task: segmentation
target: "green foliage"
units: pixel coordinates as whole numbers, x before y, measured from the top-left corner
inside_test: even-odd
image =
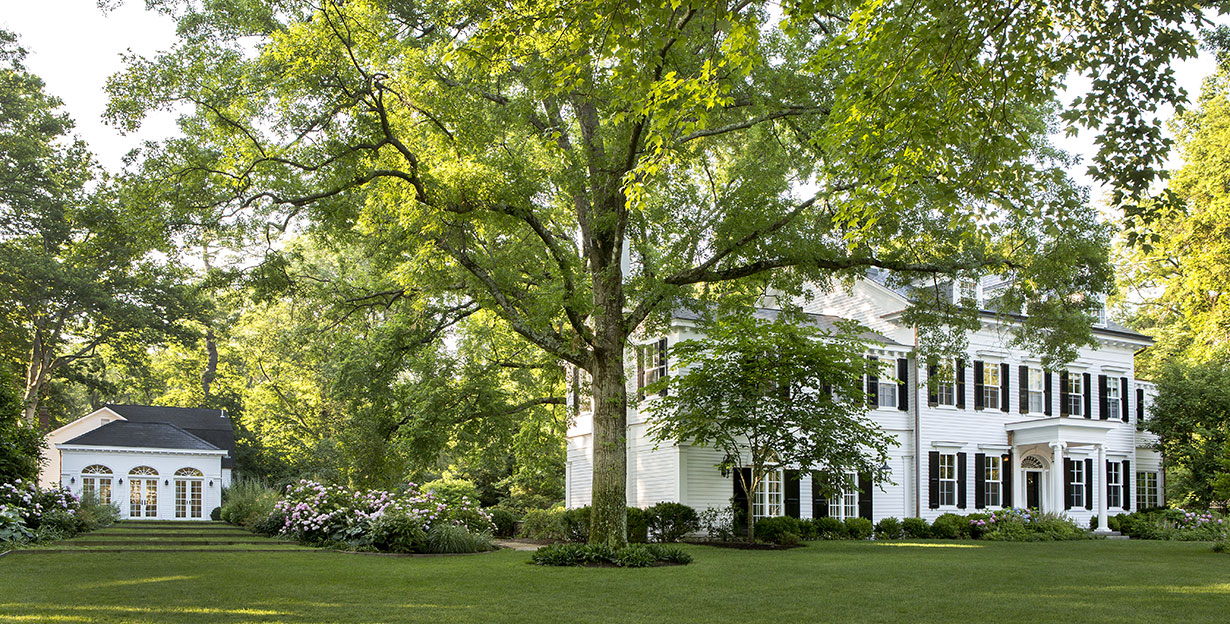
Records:
[[[450,503],[460,502],[464,499],[470,501],[479,501],[478,489],[472,481],[446,476],[436,480],[424,483],[419,488],[425,492],[431,492],[435,497]]]
[[[492,550],[496,548],[487,534],[470,532],[465,526],[445,522],[433,524],[426,534],[425,551],[429,553],[472,553]]]
[[[685,565],[692,562],[692,557],[678,547],[655,544],[633,544],[617,549],[605,545],[569,543],[571,544],[555,544],[539,548],[532,557],[532,562],[538,565],[553,566],[612,565],[619,567],[647,567],[657,564],[670,564]]]
[[[932,523],[929,531],[931,537],[942,539],[957,539],[970,536],[969,523],[965,516],[953,513],[945,513],[936,518]]]
[[[1230,536],[1230,516],[1212,511],[1201,512],[1182,509],[1156,509],[1119,515],[1114,518],[1114,522],[1109,523],[1111,527],[1132,538],[1137,539],[1184,541],[1212,541],[1223,540]]]
[[[582,543],[588,541],[591,521],[591,508],[587,506],[566,510],[563,514],[563,521],[565,529],[566,541]]]
[[[517,514],[507,509],[501,508],[490,508],[488,511],[491,517],[491,521],[494,527],[493,536],[500,538],[510,538],[514,536],[516,529]]]
[[[894,517],[886,517],[875,523],[874,536],[878,540],[893,540],[900,539],[906,536],[903,526],[902,521]]]
[[[1214,543],[1212,550],[1216,553],[1230,553],[1230,539],[1221,539]]]
[[[43,445],[43,434],[37,428],[21,420],[22,409],[19,390],[6,379],[0,381],[0,482],[14,482],[19,479],[26,481],[37,481],[41,449]]]
[[[545,540],[568,541],[568,528],[564,520],[565,510],[559,508],[542,510],[534,510],[527,513],[523,522],[520,535],[529,539],[538,540]]]
[[[422,552],[426,550],[428,533],[423,523],[423,519],[416,514],[408,513],[403,510],[397,509],[383,514],[372,523],[370,535],[370,545],[382,552],[405,553]]]
[[[223,491],[223,502],[218,518],[225,522],[253,530],[257,523],[265,521],[275,510],[275,506],[282,497],[279,492],[262,481],[257,479],[240,478],[232,481],[231,485]]]
[[[627,507],[627,513],[628,541],[631,543],[645,543],[649,541],[649,515],[647,511],[636,507]]]
[[[871,538],[873,534],[873,526],[871,520],[864,518],[847,518],[845,521],[847,535],[849,539],[864,540]]]
[[[1157,379],[1158,393],[1153,402],[1145,426],[1160,437],[1159,447],[1168,462],[1167,487],[1171,502],[1196,507],[1206,507],[1212,502],[1230,500],[1230,355],[1225,360],[1202,362],[1180,359],[1172,360],[1161,367]]]
[[[720,541],[733,541],[735,534],[736,526],[734,520],[735,515],[731,507],[717,508],[710,507],[699,513],[698,518],[699,531],[710,539]]]
[[[829,540],[844,539],[848,538],[848,530],[847,525],[838,518],[825,517],[811,519],[812,530],[809,532],[809,536],[814,539]]]
[[[265,517],[249,522],[246,526],[253,532],[259,535],[270,537],[280,534],[286,524],[286,515],[280,510],[275,509]]]
[[[656,542],[664,543],[677,542],[689,533],[699,530],[699,517],[694,509],[684,504],[671,502],[660,502],[648,508],[644,511],[647,521],[648,535]]]
[[[902,522],[902,527],[905,537],[915,539],[920,539],[932,537],[930,526],[924,518],[911,517],[905,518]]]
[[[785,516],[758,519],[755,524],[755,534],[757,539],[762,541],[779,544],[796,543],[805,531],[800,520]]]

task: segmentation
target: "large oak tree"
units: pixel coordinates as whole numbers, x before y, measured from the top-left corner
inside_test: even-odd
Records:
[[[1118,202],[1146,189],[1166,148],[1149,110],[1177,93],[1167,61],[1193,53],[1187,25],[1198,17],[1197,3],[1084,0],[732,1],[474,0],[149,0],[151,5],[179,16],[181,41],[156,59],[135,58],[113,84],[112,119],[131,128],[152,108],[182,109],[185,137],[151,149],[144,164],[150,197],[173,202],[197,222],[271,240],[282,230],[305,228],[361,240],[413,296],[405,305],[443,301],[489,309],[527,342],[591,374],[594,403],[593,541],[617,544],[625,540],[625,346],[644,324],[685,301],[751,294],[768,286],[796,295],[805,281],[828,283],[879,266],[905,278],[993,272],[1017,277],[1004,305],[1032,312],[1021,339],[1041,353],[1064,360],[1088,335],[1088,293],[1106,287],[1105,236],[1044,140],[1065,77],[1081,73],[1094,78],[1089,92],[1062,113],[1070,122],[1102,130],[1096,174],[1116,187]],[[926,328],[960,321],[957,309],[916,315]]]

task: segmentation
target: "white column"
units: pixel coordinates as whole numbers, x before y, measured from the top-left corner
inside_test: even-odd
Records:
[[[1107,505],[1106,495],[1107,487],[1106,452],[1104,444],[1097,444],[1098,468],[1096,472],[1100,476],[1093,491],[1094,495],[1097,500],[1098,522],[1098,527],[1095,533],[1109,533]]]
[[[1063,461],[1064,455],[1065,443],[1061,442],[1054,442],[1049,444],[1053,451],[1053,456],[1051,470],[1051,488],[1050,497],[1051,509],[1047,511],[1063,514],[1064,512],[1064,465]]]
[[[1027,507],[1027,501],[1025,500],[1024,487],[1025,476],[1021,469],[1021,454],[1019,450],[1014,448],[1011,453],[1012,460],[1009,469],[1011,471],[1013,487],[1012,498],[1013,506],[1019,508],[1023,508]]]

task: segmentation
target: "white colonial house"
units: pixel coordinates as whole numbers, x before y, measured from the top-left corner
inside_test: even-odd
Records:
[[[887,464],[892,482],[873,487],[866,475],[850,475],[851,487],[839,498],[828,500],[813,489],[811,473],[786,465],[768,476],[753,495],[756,517],[783,515],[798,517],[934,518],[949,512],[962,514],[1011,507],[1027,507],[1062,513],[1086,526],[1096,516],[1104,531],[1106,516],[1163,503],[1163,475],[1160,454],[1151,448],[1156,439],[1139,427],[1154,393],[1152,384],[1134,379],[1134,354],[1152,344],[1152,339],[1101,318],[1093,325],[1097,348],[1085,348],[1062,370],[1043,370],[1040,358],[1011,346],[1011,318],[983,311],[981,329],[969,334],[967,356],[944,363],[947,383],[927,384],[939,371],[916,358],[916,330],[900,319],[909,302],[905,293],[889,286],[885,274],[873,271],[847,289],[818,293],[803,307],[820,326],[842,319],[855,319],[876,333],[868,338],[868,355],[885,362],[885,378],[866,378],[871,418],[897,439]],[[667,334],[646,340],[628,360],[639,372],[629,383],[627,499],[630,506],[646,507],[661,501],[680,502],[697,509],[720,508],[745,499],[737,478],[719,472],[720,453],[710,448],[654,443],[640,407],[656,397],[641,397],[638,388],[670,373],[669,345],[699,337],[696,315],[677,313]],[[567,435],[566,506],[577,507],[591,503],[592,415],[580,393],[572,392],[576,415]],[[986,280],[968,285],[982,303],[1003,285]],[[774,311],[762,309],[756,315],[772,316]]]
[[[89,492],[104,502],[117,504],[122,518],[174,520],[209,520],[210,511],[221,504],[221,489],[229,486],[235,462],[235,439],[231,422],[223,410],[127,405],[108,405],[51,432],[47,436],[39,485],[46,487],[61,485],[79,496]]]

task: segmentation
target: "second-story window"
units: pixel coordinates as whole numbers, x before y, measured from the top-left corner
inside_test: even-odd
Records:
[[[662,339],[652,343],[641,345],[637,350],[638,380],[638,391],[668,375],[667,356],[667,339]]]
[[[955,405],[956,393],[955,367],[953,361],[948,361],[940,364],[935,368],[938,381],[936,384],[936,395],[938,404],[951,406]]]
[[[878,388],[877,392],[878,398],[878,407],[885,408],[896,408],[898,404],[897,401],[897,394],[898,388],[897,384],[882,379],[878,381]]]
[[[1111,378],[1107,386],[1107,418],[1114,420],[1119,420],[1121,416],[1120,386],[1117,379]]]
[[[1029,412],[1034,413],[1045,413],[1045,380],[1043,370],[1031,367],[1028,371],[1028,390]]]
[[[1082,416],[1083,397],[1082,376],[1074,373],[1068,375],[1067,400],[1067,413],[1071,416]]]
[[[999,408],[1000,392],[1000,368],[998,364],[992,363],[988,363],[983,366],[983,386],[982,390],[983,394],[983,405],[988,409],[995,409]]]

